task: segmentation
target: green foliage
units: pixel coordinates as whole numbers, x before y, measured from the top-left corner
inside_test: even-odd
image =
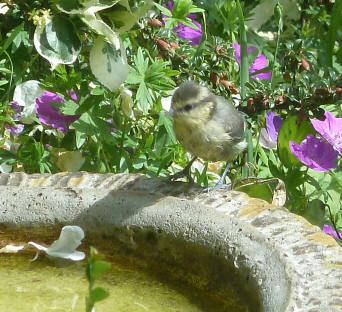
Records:
[[[298,115],[293,115],[295,116],[290,116],[286,118],[280,129],[278,137],[278,154],[282,164],[289,168],[297,166],[301,163],[291,152],[289,146],[289,142],[293,141],[298,144],[309,134],[314,134],[315,132],[310,122],[305,120],[299,121]]]
[[[89,285],[89,291],[88,295],[86,299],[86,312],[92,312],[94,308],[95,303],[101,301],[105,299],[109,296],[109,292],[101,287],[95,287],[95,282],[99,275],[109,270],[111,266],[111,264],[107,262],[102,260],[103,256],[97,252],[97,251],[94,247],[90,247],[90,254],[88,258],[88,263],[86,269],[86,275]]]

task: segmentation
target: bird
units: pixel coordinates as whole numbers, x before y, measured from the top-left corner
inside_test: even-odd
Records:
[[[193,81],[183,82],[177,89],[172,96],[170,113],[173,119],[173,128],[177,139],[187,151],[191,153],[193,157],[187,166],[180,172],[175,174],[172,179],[174,180],[186,175],[192,182],[190,175],[190,168],[192,164],[198,157],[208,161],[226,161],[227,163],[225,170],[215,187],[220,187],[224,186],[225,178],[228,172],[230,163],[236,159],[247,148],[246,135],[245,136],[247,125],[244,115],[239,111],[224,97],[215,95],[208,88]]]

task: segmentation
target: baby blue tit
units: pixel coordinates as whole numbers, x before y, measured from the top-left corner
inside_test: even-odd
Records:
[[[173,118],[173,127],[177,138],[186,150],[194,156],[210,161],[223,161],[232,162],[242,152],[246,149],[247,143],[245,138],[246,122],[244,117],[228,100],[223,97],[214,95],[209,89],[192,81],[181,84],[172,97],[171,106],[171,114]],[[225,172],[219,183],[224,181],[228,168]]]

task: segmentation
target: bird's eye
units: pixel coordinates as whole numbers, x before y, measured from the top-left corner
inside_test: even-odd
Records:
[[[185,111],[189,111],[194,107],[190,104],[188,104],[184,106],[184,109]]]

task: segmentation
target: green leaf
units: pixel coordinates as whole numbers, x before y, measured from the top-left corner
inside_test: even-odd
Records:
[[[342,0],[335,0],[335,1],[331,14],[331,20],[327,38],[327,42],[326,57],[329,66],[332,66],[333,62],[333,52],[335,44],[336,39],[338,35],[338,31],[340,31],[342,26]]]
[[[190,9],[193,7],[192,0],[175,0],[172,13],[173,17],[178,18],[183,18],[187,16],[190,12]]]
[[[0,163],[2,163],[6,161],[12,161],[16,160],[16,156],[14,154],[7,150],[0,148]]]
[[[108,262],[100,260],[96,260],[95,262],[90,265],[90,269],[89,273],[90,273],[91,280],[94,280],[102,273],[109,270],[111,268],[111,264]]]
[[[12,31],[10,36],[2,43],[1,44],[0,55],[5,51],[6,51],[9,46],[14,40],[18,34],[18,33],[22,31],[24,27],[24,22],[23,22]]]
[[[155,2],[154,4],[162,13],[163,14],[170,17],[172,16],[172,12],[168,9],[162,6]]]
[[[79,105],[72,100],[66,100],[60,108],[63,114],[70,115],[71,115],[78,114],[76,113],[79,108]]]
[[[90,291],[90,300],[94,303],[105,299],[109,296],[109,292],[103,288],[101,287],[96,287]]]
[[[133,168],[136,169],[142,169],[147,162],[147,158],[146,155],[143,154],[139,156],[135,161],[133,165]]]
[[[2,67],[0,67],[0,72],[1,72],[5,73],[10,74],[12,71],[6,68]]]
[[[268,180],[260,180],[256,178],[248,178],[239,181],[235,184],[234,185],[234,190],[241,191],[246,193],[251,197],[255,198],[259,198],[271,203],[273,198],[273,194],[271,189],[270,186],[264,182]]]
[[[85,133],[81,133],[83,132],[76,131],[76,148],[79,149],[83,146],[87,139],[87,134]]]
[[[294,115],[285,119],[280,129],[278,137],[278,154],[281,161],[285,166],[289,168],[293,166],[297,166],[300,165],[300,161],[291,153],[289,146],[289,142],[293,141],[299,145],[303,139],[309,134],[313,134],[316,132],[310,122],[305,120],[298,124],[298,115]]]
[[[187,18],[182,18],[184,19],[174,19],[178,22],[181,23],[186,26],[187,26],[196,30],[199,30],[199,28],[193,23],[191,19]]]
[[[31,47],[32,46],[32,42],[30,38],[30,34],[27,31],[23,30],[22,31],[21,30],[15,38],[14,38],[12,47],[11,52],[13,53],[17,51],[17,50],[20,46],[22,44],[27,47]]]
[[[84,113],[89,111],[94,105],[99,104],[97,96],[90,96],[86,98],[83,103],[79,106],[74,102],[76,105],[76,109],[74,113],[75,114],[80,114],[80,115]]]
[[[145,83],[146,82],[141,82],[141,84],[140,84],[136,95],[137,103],[137,107],[143,111],[143,113],[147,114],[150,108],[153,101],[151,96],[149,92]]]
[[[70,20],[64,17],[59,16],[55,16],[45,25],[37,25],[34,35],[34,44],[39,54],[45,58],[50,62],[53,69],[59,64],[71,64],[76,60],[81,48],[81,44],[74,26]]]
[[[85,1],[77,0],[57,0],[56,2],[57,6],[61,11],[69,13],[75,10],[79,11],[80,10],[84,8],[82,2],[84,2]]]
[[[129,69],[129,73],[127,77],[126,82],[129,84],[140,84],[144,79],[144,77],[139,74],[134,68],[130,66]]]
[[[148,67],[148,63],[149,63],[148,59],[144,59],[143,52],[142,54],[142,50],[139,46],[137,53],[137,56],[135,58],[135,64],[137,69],[141,76],[145,76],[144,75]]]
[[[325,207],[324,203],[320,200],[316,199],[308,203],[308,205],[301,214],[304,218],[306,218],[309,222],[322,228],[324,223]]]
[[[173,143],[176,143],[177,141],[175,134],[173,130],[173,124],[171,119],[164,110],[161,110],[159,115],[158,126],[164,126],[170,138]]]
[[[189,11],[189,13],[200,13],[205,12],[205,10],[194,6],[192,6],[192,7]]]

